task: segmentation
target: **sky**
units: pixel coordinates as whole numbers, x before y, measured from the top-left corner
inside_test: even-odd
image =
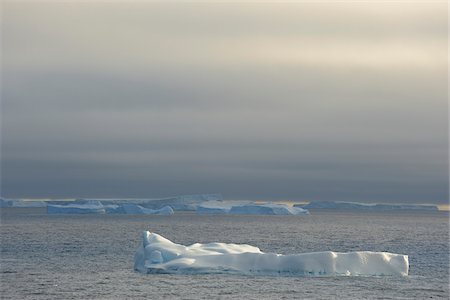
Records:
[[[285,200],[303,201],[322,200],[398,203],[447,203],[449,199],[448,164],[447,1],[347,2],[343,1],[274,3],[186,1],[155,2],[145,1],[72,1],[52,2],[2,1],[1,136],[1,196],[15,198],[62,198],[85,197],[108,198],[148,198],[201,193],[222,193],[226,199]]]

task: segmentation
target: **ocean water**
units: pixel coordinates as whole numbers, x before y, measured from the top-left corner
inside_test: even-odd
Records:
[[[449,215],[445,212],[348,212],[313,211],[310,216],[255,216],[197,215],[193,213],[180,213],[170,216],[84,215],[46,215],[43,209],[20,209],[8,208],[1,211],[1,248],[0,265],[1,299],[231,299],[404,299],[449,298]],[[410,277],[344,277],[300,277],[215,275],[183,275],[141,274],[133,271],[133,257],[143,230],[151,230],[177,243],[185,244],[214,242],[243,243],[258,246],[262,251],[288,254],[329,250],[346,252],[363,250],[380,251],[408,254],[410,263]]]

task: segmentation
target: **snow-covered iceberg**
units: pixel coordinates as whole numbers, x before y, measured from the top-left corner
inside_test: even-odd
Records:
[[[327,251],[323,252],[284,255],[272,253],[264,253],[258,247],[242,244],[231,244],[217,243],[201,244],[197,243],[189,246],[177,244],[155,233],[144,231],[142,243],[136,251],[134,269],[143,273],[218,273],[284,275],[311,276],[324,276],[345,275],[349,276],[364,275],[389,275],[404,276],[408,275],[409,264],[407,255],[396,254],[384,252],[374,252],[366,251],[343,253]]]
[[[307,209],[333,209],[356,210],[371,210],[376,211],[399,210],[418,210],[437,211],[438,207],[434,205],[405,204],[372,204],[352,202],[326,201],[313,201],[307,204],[297,204],[293,207],[299,207]]]
[[[308,210],[298,207],[292,207],[285,204],[277,203],[260,203],[236,201],[209,201],[202,203],[197,206],[197,212],[200,214],[229,214],[262,215],[302,215],[309,214]]]

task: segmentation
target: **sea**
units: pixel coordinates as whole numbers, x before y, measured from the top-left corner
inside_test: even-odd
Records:
[[[314,210],[307,216],[254,216],[232,215],[198,215],[192,212],[178,212],[171,216],[137,215],[47,215],[43,208],[1,208],[0,299],[254,299],[449,299],[449,212],[390,211],[385,212],[337,211]],[[259,247],[262,251],[286,254],[321,251],[384,251],[409,255],[410,275],[405,277],[383,276],[322,276],[318,277],[296,276],[248,276],[224,274],[173,275],[163,274],[142,274],[133,270],[134,254],[141,241],[141,233],[145,230],[153,231],[177,243],[184,244],[217,242],[250,244]]]

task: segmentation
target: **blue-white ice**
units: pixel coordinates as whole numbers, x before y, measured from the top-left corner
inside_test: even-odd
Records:
[[[49,204],[47,206],[47,213],[50,214],[103,214],[106,212],[103,204],[98,201],[88,201],[90,202],[80,204],[76,204],[70,203],[65,205]]]
[[[298,207],[292,207],[285,204],[277,203],[259,203],[239,201],[209,201],[202,203],[197,206],[197,212],[201,214],[229,214],[252,215],[302,215],[309,214],[308,210]]]
[[[422,210],[437,211],[438,207],[434,205],[405,204],[371,204],[352,202],[326,201],[313,201],[308,204],[297,204],[293,207],[299,207],[307,209],[341,209],[364,210],[378,210],[382,211],[391,210]]]
[[[407,255],[379,252],[364,251],[343,253],[329,251],[323,252],[284,255],[272,253],[264,253],[257,247],[246,245],[217,243],[201,244],[197,243],[189,246],[177,244],[155,233],[144,231],[141,243],[136,251],[134,269],[143,273],[222,273],[245,274],[272,274],[276,275],[323,276],[345,275],[349,276],[364,275],[385,275],[404,276],[408,275],[409,264]]]
[[[47,205],[45,201],[32,200],[16,199],[0,199],[0,207],[19,207],[23,208],[28,207],[46,207],[46,205]]]
[[[133,204],[124,204],[120,206],[124,211],[127,214],[137,214],[158,215],[173,215],[174,213],[173,209],[169,206],[165,206],[159,209],[153,209],[145,208],[139,205]]]
[[[0,207],[47,207],[48,213],[53,214],[121,214],[153,214],[168,215],[173,214],[173,210],[190,211],[195,211],[198,204],[208,201],[220,201],[224,199],[221,194],[200,194],[198,195],[185,195],[173,197],[156,199],[70,199],[48,200],[5,199],[0,197]]]
[[[253,203],[249,201],[206,201],[197,205],[197,213],[202,214],[228,214],[233,206],[240,206],[245,205]]]
[[[50,214],[115,214],[131,214],[136,215],[140,214],[153,215],[173,215],[174,213],[173,209],[169,206],[166,206],[160,209],[149,209],[136,204],[126,204],[116,205],[114,204],[104,205],[98,201],[92,200],[88,202],[80,204],[74,204],[70,203],[65,205],[49,204],[47,206],[47,212]]]
[[[200,194],[198,195],[185,195],[165,198],[153,199],[80,199],[72,200],[69,202],[65,200],[56,200],[48,201],[48,204],[64,205],[71,204],[85,204],[91,201],[98,201],[107,207],[107,213],[123,213],[119,208],[119,212],[114,209],[114,205],[133,204],[146,208],[156,210],[169,206],[176,211],[195,211],[198,204],[207,201],[220,201],[224,199],[221,194]]]
[[[198,204],[207,201],[218,201],[223,200],[222,195],[218,194],[200,194],[198,195],[185,195],[165,198],[155,199],[117,199],[101,200],[102,204],[109,205],[114,204],[118,205],[126,203],[130,203],[139,205],[143,207],[156,210],[156,209],[160,209],[166,206],[170,206],[174,211],[195,211]]]

